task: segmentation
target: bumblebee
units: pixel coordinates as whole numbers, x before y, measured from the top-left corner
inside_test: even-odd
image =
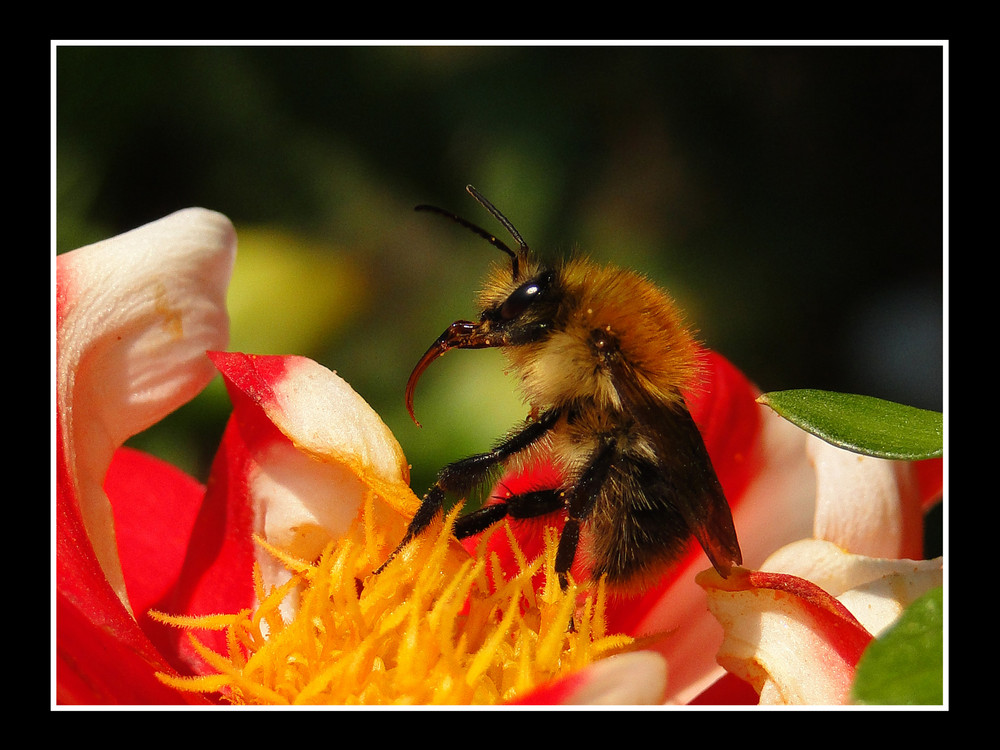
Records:
[[[479,296],[479,321],[454,321],[418,361],[406,385],[405,404],[414,423],[413,401],[416,384],[431,362],[453,349],[501,348],[518,378],[530,412],[528,418],[491,449],[444,466],[425,495],[400,544],[382,567],[425,529],[442,510],[447,493],[466,493],[487,481],[497,468],[518,469],[544,458],[559,469],[562,485],[503,497],[459,518],[454,529],[458,539],[478,534],[506,517],[525,519],[562,511],[567,515],[557,549],[556,568],[562,588],[579,551],[595,580],[605,575],[608,585],[619,591],[638,592],[654,584],[695,537],[718,572],[725,577],[742,558],[731,512],[699,431],[689,413],[682,394],[699,382],[698,346],[672,299],[639,274],[574,257],[550,266],[536,258],[512,223],[470,184],[466,190],[506,229],[518,246],[516,251],[482,228],[438,207],[418,205],[417,210],[436,212],[474,232],[508,256],[510,262],[494,266]]]

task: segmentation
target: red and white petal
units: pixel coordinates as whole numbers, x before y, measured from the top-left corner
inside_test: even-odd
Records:
[[[539,687],[515,703],[521,705],[653,705],[663,703],[667,682],[667,663],[659,653],[648,651],[639,651],[617,655],[603,659],[567,677]]]
[[[235,353],[212,352],[211,357],[224,376],[234,405],[234,415],[249,454],[241,478],[253,517],[253,530],[272,544],[302,559],[314,559],[329,541],[343,534],[356,517],[367,492],[374,492],[381,502],[376,504],[380,527],[401,536],[406,522],[420,503],[408,485],[408,465],[399,444],[381,419],[361,397],[335,373],[306,358],[294,356],[258,356]],[[268,583],[279,582],[288,572],[267,554],[258,557]]]
[[[228,335],[225,295],[235,255],[235,229],[225,216],[203,209],[186,209],[124,234],[57,257],[56,321],[57,433],[59,501],[73,504],[70,513],[79,512],[86,534],[107,580],[127,608],[128,602],[115,541],[112,511],[102,485],[115,450],[129,437],[151,425],[196,395],[215,374],[204,351],[226,345]]]
[[[814,584],[795,576],[739,569],[724,580],[712,569],[704,572],[697,578],[708,594],[709,607],[724,628],[725,637],[717,655],[719,663],[732,673],[751,684],[760,693],[760,704],[801,705],[833,705],[847,702],[856,665],[872,637],[844,605]]]
[[[809,580],[843,603],[870,633],[876,637],[893,624],[902,613],[904,609],[929,590],[943,584],[943,559],[922,560],[875,558],[852,554],[827,541],[809,539],[793,543],[776,552],[761,566],[762,570],[789,574]]]

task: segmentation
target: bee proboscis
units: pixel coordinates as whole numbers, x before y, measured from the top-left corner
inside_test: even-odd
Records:
[[[514,251],[487,230],[433,205],[416,208],[439,213],[476,233],[509,257],[509,264],[495,265],[479,295],[479,321],[454,321],[417,362],[406,385],[405,400],[412,419],[415,385],[430,363],[451,349],[501,348],[517,375],[530,412],[529,417],[489,450],[452,463],[441,469],[389,561],[442,511],[446,493],[465,493],[486,482],[497,468],[520,468],[544,458],[560,469],[562,484],[500,498],[460,517],[454,527],[457,538],[473,536],[505,518],[530,518],[561,511],[567,514],[556,555],[556,571],[564,588],[579,549],[593,578],[605,576],[610,587],[634,592],[652,585],[683,552],[693,535],[723,577],[742,559],[732,515],[701,435],[686,406],[683,393],[698,382],[698,347],[673,300],[641,275],[621,268],[600,266],[580,256],[549,265],[536,258],[512,223],[470,184],[466,190],[510,233],[518,246]]]

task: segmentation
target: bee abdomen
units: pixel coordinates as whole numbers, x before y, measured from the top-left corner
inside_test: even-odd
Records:
[[[587,529],[585,545],[593,579],[606,576],[608,584],[619,591],[641,590],[654,584],[685,551],[690,544],[691,532],[679,509],[670,501],[669,490],[652,466],[642,461],[620,464],[603,489]]]

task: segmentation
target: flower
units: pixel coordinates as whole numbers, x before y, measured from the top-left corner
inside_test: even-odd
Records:
[[[483,599],[498,594],[505,580],[520,586],[502,608],[505,638],[516,630],[527,649],[546,624],[528,621],[538,612],[563,648],[585,661],[633,641],[643,648],[552,674],[540,687],[498,687],[489,697],[516,696],[516,702],[688,702],[725,683],[715,655],[724,643],[724,630],[705,604],[707,594],[766,589],[766,557],[796,540],[834,537],[852,551],[894,559],[917,553],[919,499],[927,487],[915,465],[876,465],[860,486],[882,488],[878,514],[851,525],[841,519],[857,517],[854,492],[830,496],[827,489],[874,467],[842,460],[754,402],[756,390],[729,362],[706,352],[706,385],[689,401],[733,508],[748,570],[723,583],[695,577],[710,565],[696,546],[659,586],[634,599],[606,597],[597,586],[585,618],[589,641],[571,643],[565,627],[557,586],[535,590],[526,580],[545,580],[545,543],[553,538],[538,519],[520,522],[462,547],[448,537],[399,558],[399,576],[368,580],[371,559],[393,546],[419,502],[408,486],[408,466],[393,436],[367,404],[334,373],[302,357],[262,357],[226,351],[225,290],[235,253],[235,232],[225,216],[193,208],[107,241],[59,257],[57,271],[56,699],[62,703],[205,703],[251,688],[242,671],[259,666],[262,641],[275,642],[309,600],[293,596],[325,570],[340,570],[324,601],[343,595],[344,607],[357,609],[362,598],[409,585],[425,570],[441,571],[451,587],[438,608],[400,607],[422,627],[446,610],[455,618],[457,592],[485,580]],[[205,487],[163,462],[120,445],[191,397],[218,371],[223,372],[234,409]],[[721,657],[726,666],[761,689],[736,656]],[[264,688],[242,699],[288,700],[288,694]],[[477,579],[467,566],[485,556],[493,573]],[[305,661],[305,653],[285,652],[283,665]],[[498,642],[479,652],[492,658],[504,649]],[[349,553],[367,556],[362,566],[348,566]],[[375,700],[377,691],[369,686],[354,697]],[[720,620],[745,622],[716,608]],[[469,676],[444,674],[440,684]],[[422,563],[441,553],[433,569]],[[799,565],[796,576],[814,575]]]

